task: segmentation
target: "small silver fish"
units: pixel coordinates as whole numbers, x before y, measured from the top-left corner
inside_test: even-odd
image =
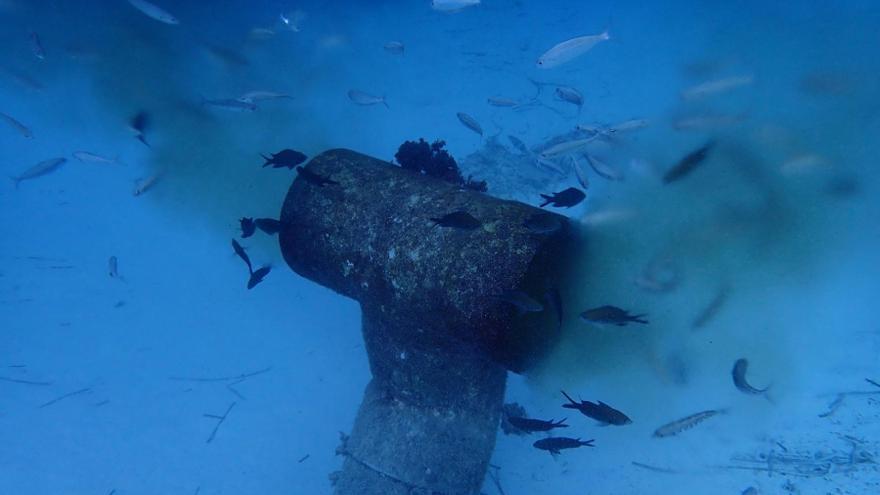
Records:
[[[358,90],[353,89],[348,91],[347,95],[351,101],[359,105],[368,106],[378,104],[383,104],[386,108],[390,108],[387,103],[384,96],[377,96]]]
[[[742,76],[732,77],[711,81],[683,90],[680,97],[684,100],[694,100],[729,91],[736,88],[752,84],[755,78],[750,75]]]
[[[623,181],[623,174],[615,168],[591,155],[585,153],[584,156],[592,169],[599,175],[607,180],[618,181]]]
[[[480,0],[432,0],[431,6],[434,10],[447,13],[456,13],[468,7],[475,6],[480,4]]]
[[[828,409],[825,413],[819,414],[818,417],[822,418],[829,417],[835,413],[840,407],[843,403],[846,397],[846,393],[839,393],[831,403],[829,404]]]
[[[0,119],[5,121],[20,134],[24,137],[29,139],[33,138],[33,134],[31,130],[26,126],[14,118],[4,113],[0,112]]]
[[[705,114],[685,117],[675,120],[672,124],[673,129],[683,131],[702,131],[715,130],[733,126],[742,123],[746,118],[745,114],[726,115],[722,114]]]
[[[617,224],[621,222],[630,220],[637,217],[638,213],[634,210],[618,209],[607,209],[598,211],[590,212],[581,217],[581,222],[592,227]]]
[[[32,30],[30,33],[30,39],[31,49],[34,56],[40,60],[45,60],[45,52],[38,34]]]
[[[631,119],[610,126],[609,130],[612,132],[626,132],[638,130],[645,128],[649,125],[649,121],[645,119]]]
[[[266,40],[271,38],[275,36],[275,31],[269,28],[255,27],[249,33],[250,39],[261,40]]]
[[[118,159],[118,157],[109,158],[86,151],[77,151],[72,154],[72,156],[81,162],[86,163],[116,165],[121,164]]]
[[[482,136],[483,135],[483,131],[479,123],[474,118],[467,114],[459,111],[456,115],[460,122],[466,127],[478,134]]]
[[[142,180],[136,181],[135,185],[135,189],[133,191],[133,196],[139,196],[143,194],[153,187],[159,181],[162,176],[162,172],[157,172],[147,178]]]
[[[501,97],[487,97],[487,103],[492,106],[501,107],[517,107],[521,104],[515,100],[509,98]]]
[[[576,37],[559,43],[548,50],[538,58],[536,65],[541,68],[554,68],[572,60],[586,53],[599,43],[611,39],[607,30],[599,34]]]
[[[593,136],[588,138],[572,140],[559,143],[548,148],[542,151],[540,154],[541,158],[547,159],[575,152],[583,148],[595,140]]]
[[[556,97],[561,100],[576,105],[579,110],[582,108],[584,100],[582,94],[575,88],[564,86],[558,86],[555,91]]]
[[[238,99],[206,99],[202,98],[202,106],[206,105],[221,109],[242,112],[254,112],[257,108],[256,104]]]
[[[748,394],[757,395],[764,394],[769,390],[769,386],[762,389],[758,389],[751,386],[747,381],[745,376],[748,368],[748,361],[744,357],[736,361],[733,368],[732,373],[733,380],[736,387],[740,391]]]
[[[540,168],[543,168],[558,174],[561,175],[567,175],[567,173],[558,166],[553,160],[544,158],[540,156],[534,156],[534,164]]]
[[[33,179],[53,172],[66,162],[67,158],[60,157],[58,158],[53,158],[42,161],[26,170],[16,177],[10,177],[13,181],[17,189],[21,181]]]
[[[578,182],[584,190],[588,190],[590,183],[585,171],[582,168],[579,162],[575,156],[571,155],[570,157],[575,174]]]
[[[722,410],[708,410],[699,412],[661,426],[654,432],[653,436],[659,438],[670,437],[689,429],[710,418],[725,411]]]
[[[646,266],[635,280],[635,284],[642,289],[650,292],[659,293],[667,293],[674,289],[680,284],[682,276],[679,267],[667,258],[653,261]]]
[[[39,92],[45,89],[44,85],[31,76],[25,73],[9,69],[2,68],[4,69],[0,69],[8,78],[26,90]]]
[[[155,20],[171,25],[175,25],[179,24],[179,20],[169,13],[161,8],[145,0],[128,0],[129,3],[136,9],[147,16]]]
[[[300,23],[306,19],[306,13],[303,11],[298,9],[288,14],[283,13],[279,14],[279,18],[284,28],[294,32],[301,32]]]
[[[238,97],[237,100],[241,102],[253,104],[257,101],[279,99],[291,99],[294,97],[289,94],[262,90],[253,90],[255,91],[250,91]]]
[[[383,45],[384,50],[389,53],[395,55],[404,55],[405,50],[405,46],[403,42],[397,41],[389,41]]]

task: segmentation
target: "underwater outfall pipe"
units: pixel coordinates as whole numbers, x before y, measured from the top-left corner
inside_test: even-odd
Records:
[[[281,212],[280,246],[286,262],[297,273],[360,302],[362,310],[362,330],[372,375],[350,436],[344,438],[338,452],[345,456],[342,471],[334,474],[335,493],[342,495],[427,493],[449,495],[479,493],[494,446],[504,393],[506,369],[522,372],[557,340],[559,315],[543,296],[558,287],[573,237],[565,218],[521,203],[497,199],[348,150],[337,149],[316,156],[290,187]],[[440,226],[431,220],[456,211],[465,211],[482,223],[472,229]],[[507,298],[498,296],[516,289],[545,305],[544,311],[521,312]],[[560,228],[530,229],[524,225],[537,218]],[[334,181],[322,185],[317,177]]]

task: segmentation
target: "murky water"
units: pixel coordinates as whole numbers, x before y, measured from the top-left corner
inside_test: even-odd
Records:
[[[312,156],[340,146],[390,161],[404,140],[443,140],[465,175],[487,182],[490,194],[539,206],[542,195],[588,184],[583,203],[557,210],[581,229],[585,245],[561,290],[565,316],[560,343],[535,370],[509,378],[506,402],[518,402],[535,419],[568,418],[567,436],[595,439],[595,446],[550,455],[531,446],[539,437],[499,435],[484,493],[740,493],[751,485],[761,493],[872,493],[878,489],[880,449],[880,330],[873,313],[880,275],[876,156],[880,122],[879,6],[872,2],[619,2],[612,4],[488,0],[449,14],[432,9],[431,2],[156,2],[176,22],[124,0],[95,2],[0,0],[0,151],[4,175],[18,179],[0,188],[0,328],[0,493],[332,493],[327,475],[340,467],[337,432],[349,430],[370,374],[361,340],[359,306],[289,271],[269,234],[240,239],[254,265],[274,268],[256,288],[247,291],[248,270],[228,247],[242,217],[275,218],[295,172],[287,168],[263,168],[263,155],[290,148]],[[633,419],[630,425],[604,427],[563,405],[560,389],[584,400],[607,402]],[[538,58],[562,41],[607,31],[610,38],[552,68],[537,67]],[[579,314],[606,304],[644,315],[649,323],[620,326],[589,323]],[[670,438],[651,436],[664,424],[707,409],[724,412]],[[738,359],[748,359],[747,381],[767,394],[749,395],[736,388],[730,372]],[[585,141],[564,153],[548,152],[552,144]]]

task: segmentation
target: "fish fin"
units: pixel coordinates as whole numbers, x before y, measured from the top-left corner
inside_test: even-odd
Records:
[[[613,17],[609,17],[608,21],[606,23],[603,28],[603,32],[599,33],[606,41],[612,41],[619,42],[616,37],[612,37],[610,33],[613,27],[614,23]]]
[[[561,393],[572,403],[570,404],[578,405],[578,403],[571,398],[565,391],[561,390]],[[563,407],[565,407],[564,405]]]
[[[385,96],[383,94],[382,98],[382,102],[385,107],[390,110],[390,106],[387,103]]]
[[[143,133],[141,133],[137,135],[136,138],[137,139],[142,142],[146,146],[151,148],[151,146],[147,141]]]
[[[540,207],[544,207],[554,201],[553,200],[552,196],[542,194],[539,195],[546,201],[540,205]]]
[[[261,153],[259,154],[265,161],[265,163],[263,165],[264,168],[269,165],[271,164],[271,158],[265,156],[265,155]]]

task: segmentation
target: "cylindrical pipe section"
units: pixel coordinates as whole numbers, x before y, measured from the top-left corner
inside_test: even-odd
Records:
[[[551,308],[543,294],[559,285],[571,239],[565,218],[530,206],[471,191],[347,150],[331,150],[314,158],[291,186],[282,209],[279,237],[283,256],[293,271],[359,301],[363,312],[362,329],[372,375],[351,434],[337,451],[345,457],[342,471],[335,476],[336,495],[478,494],[495,444],[507,369],[521,371],[540,356],[557,337],[560,308]],[[435,220],[454,212],[465,212],[478,221],[444,227]],[[530,312],[510,302],[509,291],[533,297]],[[538,312],[536,300],[548,305]]]
[[[553,341],[552,332],[535,332],[536,328],[554,328],[553,310],[524,314],[496,296],[517,288],[540,302],[545,292],[558,283],[571,236],[566,218],[519,202],[501,200],[405,169],[352,151],[340,149],[325,152],[310,161],[307,171],[336,183],[320,185],[301,176],[291,185],[281,213],[280,246],[286,262],[299,274],[361,302],[365,306],[406,309],[415,321],[431,322],[428,328],[406,327],[388,330],[398,342],[431,342],[457,340],[480,345],[512,371],[521,371]],[[467,212],[481,223],[474,229],[439,226],[432,220],[457,211]],[[547,233],[537,233],[525,225],[537,215],[558,220],[560,229]]]

